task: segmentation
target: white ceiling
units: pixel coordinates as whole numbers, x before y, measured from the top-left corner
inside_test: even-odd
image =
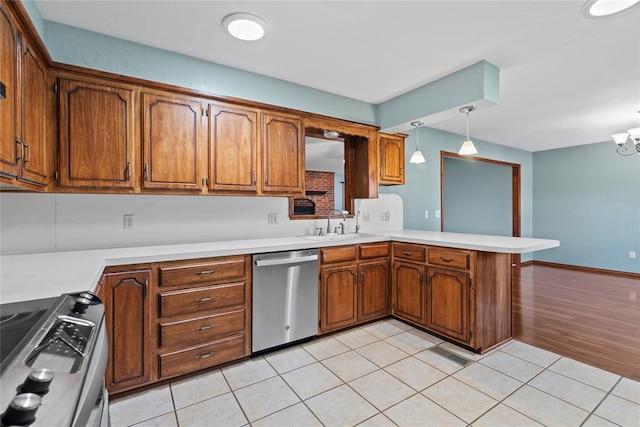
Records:
[[[611,134],[640,125],[640,3],[617,15],[599,19],[586,19],[579,12],[585,0],[489,1],[176,1],[76,1],[35,0],[43,18],[293,82],[371,103],[379,103],[484,59],[500,67],[501,99],[499,105],[480,109],[471,115],[470,136],[505,145],[535,151],[607,141]],[[268,23],[271,31],[266,39],[253,43],[239,41],[224,33],[220,24],[222,18],[235,11],[256,14]],[[457,117],[429,126],[461,134],[466,131],[463,114]]]

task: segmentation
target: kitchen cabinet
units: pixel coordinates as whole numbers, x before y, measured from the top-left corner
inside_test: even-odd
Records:
[[[158,267],[157,329],[158,333],[156,348],[158,372],[158,379],[164,379],[197,371],[244,357],[250,355],[250,329],[251,263],[249,256],[234,256],[161,263]]]
[[[230,191],[251,194],[257,194],[257,159],[259,143],[259,125],[258,121],[259,111],[251,108],[236,106],[232,104],[217,103],[208,105],[209,127],[209,148],[210,152],[209,165],[209,189],[213,191]]]
[[[320,325],[319,329],[321,333],[332,331],[388,315],[390,308],[389,277],[389,244],[385,242],[371,244],[334,247],[321,249],[319,255],[321,268],[320,279]]]
[[[3,182],[41,191],[48,183],[49,160],[47,138],[47,71],[43,60],[17,25],[13,15],[3,2],[0,8],[1,55],[0,68],[0,79],[6,86],[6,99],[0,101],[0,173]]]
[[[405,142],[406,134],[389,134],[379,133],[380,161],[380,185],[394,185],[405,184]]]
[[[131,86],[93,79],[82,80],[78,75],[73,78],[60,78],[58,83],[59,131],[59,186],[64,187],[106,190],[118,189],[131,191],[135,188],[136,150],[136,139],[134,135],[134,91]]]
[[[106,385],[109,392],[114,393],[127,390],[150,383],[152,379],[151,364],[151,353],[149,335],[151,326],[150,313],[149,284],[151,277],[151,270],[146,266],[142,266],[138,269],[121,271],[108,270],[102,277],[100,286],[102,299],[105,306],[105,315],[108,340],[108,360],[106,376]]]
[[[269,195],[301,195],[304,191],[304,136],[301,117],[288,115],[264,112],[261,114],[262,160],[262,169],[263,177],[262,192]]]
[[[510,255],[508,254],[439,247],[399,242],[393,242],[393,315],[480,352],[484,352],[511,337],[511,304]]]
[[[142,94],[142,120],[143,134],[142,138],[143,156],[143,189],[156,190],[176,190],[202,192],[205,184],[206,175],[205,171],[207,154],[206,137],[203,133],[204,111],[205,104],[202,99],[177,95],[169,93],[146,93]]]

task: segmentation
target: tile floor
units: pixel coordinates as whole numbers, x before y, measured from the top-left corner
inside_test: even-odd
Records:
[[[278,426],[478,426],[640,426],[640,383],[514,340],[485,355],[477,355],[395,320],[386,320],[298,345],[191,378],[174,382],[112,402],[110,409],[112,426],[182,426]],[[437,346],[471,360],[464,367],[430,350]]]

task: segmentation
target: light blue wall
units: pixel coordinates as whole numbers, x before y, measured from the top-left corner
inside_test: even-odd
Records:
[[[409,160],[416,143],[416,130],[409,130],[405,145],[405,176],[406,184],[402,186],[391,186],[379,188],[381,193],[396,193],[403,199],[404,213],[404,228],[440,231],[440,218],[435,218],[435,210],[440,210],[440,151],[457,152],[465,138],[464,136],[421,126],[419,130],[419,147],[427,161],[422,164],[410,164]],[[533,237],[532,230],[532,153],[476,139],[473,139],[480,157],[502,161],[521,165],[521,236],[526,237]],[[530,254],[522,255],[522,262],[532,259]],[[424,210],[429,210],[429,219],[424,218]]]
[[[180,86],[211,94],[234,97],[332,116],[368,124],[375,124],[377,121],[375,105],[304,86],[163,50],[73,27],[44,20],[44,42],[54,61]]]
[[[22,0],[22,4],[24,7],[29,17],[37,31],[42,39],[44,39],[44,21],[38,8],[33,0]]]
[[[442,212],[443,224],[443,231],[478,234],[512,236],[512,167],[507,165],[469,160],[464,158],[444,157],[443,202]]]
[[[613,141],[533,153],[533,228],[535,237],[560,239],[560,247],[536,253],[534,259],[565,264],[640,273],[640,156],[621,157],[617,154]],[[636,251],[636,259],[629,259],[629,251]]]

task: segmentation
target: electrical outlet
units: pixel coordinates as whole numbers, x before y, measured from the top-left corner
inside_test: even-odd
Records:
[[[436,210],[435,213],[435,218],[440,218],[441,214],[441,211],[440,210]]]
[[[277,223],[277,213],[268,213],[268,224],[271,225],[276,225]]]
[[[430,211],[426,210],[424,212],[424,217],[425,219],[429,219],[429,212]]]
[[[362,216],[363,223],[364,222],[370,222],[370,213],[368,212],[364,212]]]
[[[124,228],[125,230],[134,228],[134,214],[124,214],[123,216]]]
[[[636,252],[634,251],[629,251],[629,258],[631,259],[635,259],[636,257]]]
[[[380,212],[380,219],[381,221],[385,221],[385,212]]]
[[[391,212],[387,211],[385,213],[385,221],[390,221],[390,213]]]

